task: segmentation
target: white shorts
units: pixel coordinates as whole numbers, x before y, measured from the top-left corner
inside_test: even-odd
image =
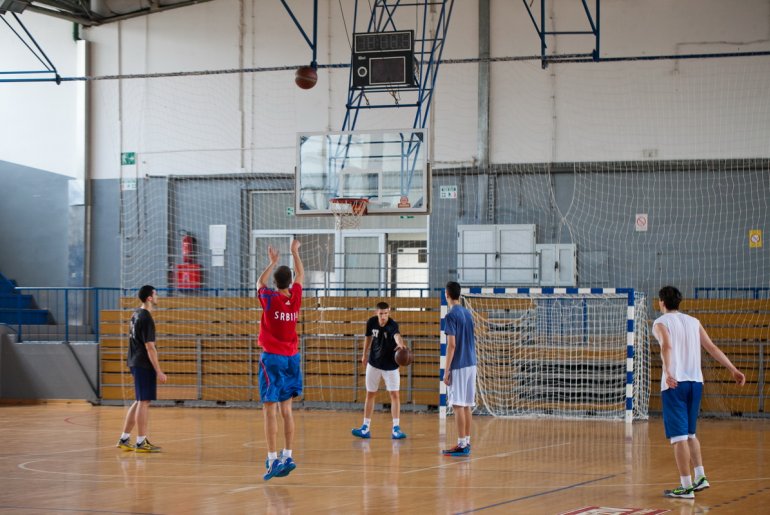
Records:
[[[366,372],[366,388],[368,392],[377,392],[379,388],[380,380],[384,378],[385,385],[387,391],[399,391],[400,387],[400,375],[398,369],[392,370],[381,370],[367,363]]]
[[[476,365],[472,366],[451,370],[451,385],[447,386],[447,400],[448,406],[452,406],[475,407],[475,401]]]

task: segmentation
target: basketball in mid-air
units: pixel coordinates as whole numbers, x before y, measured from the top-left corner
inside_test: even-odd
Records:
[[[295,73],[295,82],[300,88],[305,89],[309,89],[313,88],[316,84],[318,78],[316,69],[310,66],[302,66],[297,69]]]
[[[395,355],[395,359],[396,363],[400,366],[407,366],[412,364],[414,359],[413,352],[408,348],[397,348]]]

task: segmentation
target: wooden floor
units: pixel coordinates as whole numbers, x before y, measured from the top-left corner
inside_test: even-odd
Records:
[[[360,412],[296,411],[297,441],[293,452],[299,467],[288,477],[263,482],[265,452],[261,411],[248,409],[152,408],[150,438],[165,451],[151,456],[115,449],[125,409],[61,403],[29,406],[0,405],[0,512],[18,514],[75,513],[166,514],[313,513],[494,513],[557,514],[591,506],[661,510],[632,513],[767,513],[770,505],[770,420],[702,421],[699,430],[710,487],[691,502],[662,498],[662,489],[674,486],[678,480],[673,458],[659,419],[634,424],[629,438],[623,423],[538,420],[504,420],[475,417],[471,458],[446,458],[438,450],[455,442],[453,419],[449,420],[444,437],[436,414],[402,414],[402,428],[410,438],[393,442],[389,437],[389,415],[377,412],[373,424],[373,438],[367,442],[350,436],[350,429],[360,423]]]

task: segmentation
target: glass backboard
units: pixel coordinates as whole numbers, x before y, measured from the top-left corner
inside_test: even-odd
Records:
[[[427,130],[422,129],[395,129],[391,130],[311,133],[299,133],[297,141],[296,215],[332,214],[329,208],[331,198],[366,198],[368,202],[368,214],[393,214],[430,213],[430,170],[427,158],[428,154]]]

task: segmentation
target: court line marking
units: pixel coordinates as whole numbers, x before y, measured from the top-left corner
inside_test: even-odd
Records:
[[[41,456],[45,457],[50,456],[78,452],[76,453],[91,451],[96,451],[104,449],[115,449],[114,444],[109,446],[90,447],[88,448],[72,449],[64,451],[52,452],[39,452],[35,453],[13,454],[2,456],[0,456],[0,459],[20,458],[29,457]],[[222,435],[213,435],[192,437],[183,439],[173,440],[174,443],[192,440],[198,440],[208,438],[220,438],[230,436],[222,433]]]
[[[408,474],[427,471],[429,470],[443,468],[485,459],[502,457],[522,453],[541,450],[551,448],[559,447],[572,444],[568,442],[526,449],[520,449],[508,452],[468,459],[454,461],[449,463],[403,472],[403,474]],[[449,456],[446,458],[456,458],[455,456]]]
[[[0,509],[34,510],[38,510],[44,512],[73,512],[84,513],[82,512],[91,513],[110,513],[132,515],[160,515],[153,512],[142,512],[107,510],[82,509],[62,508],[47,508],[24,506],[0,505]]]
[[[280,483],[280,486],[291,489],[362,489],[362,484],[349,484],[297,483]],[[521,490],[532,490],[537,489],[539,485],[525,486],[519,486],[507,484],[499,485],[485,485],[458,487],[453,488],[472,491]],[[619,483],[596,485],[581,485],[585,488],[614,488],[671,486],[671,481],[658,483]],[[57,482],[77,482],[83,484],[84,478],[52,478],[48,477],[38,478],[4,477],[0,476],[0,480]],[[173,481],[163,483],[164,486],[185,485],[183,486],[194,485],[210,487],[216,486],[229,487],[235,486],[230,482],[211,482]],[[721,483],[732,483],[768,481],[770,477],[760,477],[719,481]],[[398,485],[399,490],[426,490],[435,491],[436,485],[419,486],[411,485]],[[86,480],[91,483],[108,484],[120,483],[122,485],[125,481],[110,479],[108,480]],[[160,484],[155,480],[136,480],[135,478],[131,480],[131,485]],[[268,485],[263,481],[260,486],[274,486]],[[307,474],[303,474],[297,476],[297,480]],[[348,472],[343,470],[334,472]],[[617,477],[618,474],[609,477]]]
[[[100,473],[88,473],[57,471],[28,467],[28,465],[40,462],[50,461],[46,458],[35,459],[17,465],[17,468],[32,472],[69,476],[90,477],[88,476],[125,479],[127,472],[111,474]],[[255,464],[245,465],[236,465],[235,466],[246,467],[250,468],[252,472],[246,472],[242,475],[225,475],[219,474],[208,476],[196,472],[195,478],[236,478],[241,479],[245,477],[252,477],[254,473]],[[172,475],[166,474],[152,475],[142,474],[143,479],[189,478],[189,474],[179,475]],[[313,472],[305,473],[303,469],[303,475],[323,475],[333,473],[351,472],[352,471],[342,469],[338,470],[325,470],[319,468],[319,472]],[[225,465],[217,464],[212,466],[220,468]],[[170,462],[162,461],[163,465],[168,466]],[[108,462],[108,460],[98,460],[99,463]],[[89,461],[89,463],[94,463],[94,461]],[[227,467],[234,466],[228,464]],[[188,463],[181,463],[183,465]]]
[[[617,474],[612,475],[585,481],[583,482],[558,488],[513,499],[477,508],[462,512],[456,512],[455,515],[463,515],[501,506],[524,500],[562,491],[597,482],[616,477]]]

